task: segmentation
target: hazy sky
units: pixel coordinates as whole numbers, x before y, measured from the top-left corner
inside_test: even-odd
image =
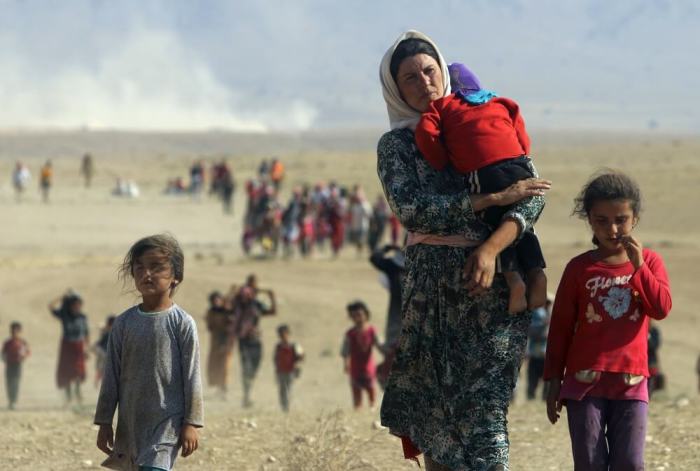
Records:
[[[660,131],[700,132],[700,55],[693,44],[700,42],[700,2],[693,0],[410,0],[176,1],[120,0],[66,1],[0,0],[0,128],[79,127],[142,129],[188,129],[289,130],[348,127],[387,127],[388,121],[378,82],[378,63],[387,48],[403,29],[417,28],[434,38],[448,61],[466,62],[479,76],[484,85],[520,102],[528,126],[535,128],[645,130],[655,123]]]

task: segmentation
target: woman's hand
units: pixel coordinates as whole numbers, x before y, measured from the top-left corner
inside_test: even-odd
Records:
[[[470,254],[465,263],[463,271],[463,278],[466,283],[466,287],[471,297],[482,293],[491,287],[495,272],[495,261],[498,251],[491,250],[491,246],[487,242],[478,247]]]
[[[504,249],[514,242],[517,238],[520,227],[518,223],[512,219],[505,219],[501,224],[484,243],[475,249],[467,258],[463,271],[463,277],[470,295],[475,296],[480,294],[491,287],[494,278],[496,261],[496,257]]]
[[[558,421],[563,404],[559,397],[561,386],[561,380],[558,378],[552,378],[549,382],[549,386],[547,398],[546,400],[547,416],[550,422],[554,424]]]
[[[193,453],[198,447],[198,437],[196,429],[193,425],[189,424],[184,424],[181,430],[180,435],[180,445],[182,449],[181,456],[183,457],[187,457]]]
[[[113,451],[114,442],[113,433],[113,429],[111,425],[100,425],[97,438],[97,447],[106,454],[110,456]]]
[[[494,201],[493,204],[499,206],[507,206],[517,202],[525,198],[535,196],[543,196],[551,187],[552,182],[548,180],[539,178],[530,178],[518,181],[500,192],[493,194]]]

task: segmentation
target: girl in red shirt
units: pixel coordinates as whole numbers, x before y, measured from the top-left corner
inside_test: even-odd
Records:
[[[647,337],[650,318],[661,320],[667,316],[671,308],[671,297],[667,273],[660,255],[642,245],[631,233],[638,222],[641,205],[640,190],[632,179],[621,173],[605,173],[592,178],[576,199],[574,213],[587,220],[591,227],[596,248],[572,259],[565,269],[556,294],[547,345],[544,378],[549,381],[547,415],[552,424],[557,422],[562,406],[566,404],[575,470],[642,470],[648,405],[648,386]]]

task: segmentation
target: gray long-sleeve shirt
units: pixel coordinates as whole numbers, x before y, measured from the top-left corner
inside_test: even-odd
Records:
[[[139,465],[171,469],[175,461],[180,430],[185,423],[199,427],[203,426],[203,406],[199,348],[196,325],[192,317],[175,304],[170,309],[157,313],[144,313],[135,305],[116,319],[109,338],[105,371],[95,414],[95,424],[111,424],[117,404],[119,409],[113,454],[102,465],[108,468],[127,471],[137,470]]]

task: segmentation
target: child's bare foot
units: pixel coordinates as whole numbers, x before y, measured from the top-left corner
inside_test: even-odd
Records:
[[[526,295],[527,287],[518,272],[506,272],[504,273],[509,289],[509,302],[508,311],[512,314],[516,314],[525,311],[528,306]]]
[[[547,277],[542,269],[537,268],[529,271],[527,275],[527,289],[528,309],[533,309],[544,306],[547,300]]]

